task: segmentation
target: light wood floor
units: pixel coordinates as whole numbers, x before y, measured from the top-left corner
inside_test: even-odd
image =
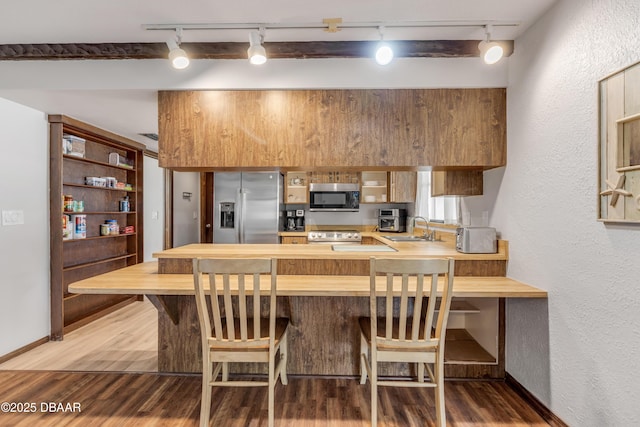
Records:
[[[46,370],[79,371],[157,372],[157,309],[146,299],[143,301],[130,304],[123,308],[65,335],[63,341],[50,341],[14,358],[0,365],[0,370]]]
[[[35,403],[35,413],[0,412],[0,426],[159,426],[194,426],[198,424],[201,381],[200,375],[170,375],[157,373],[157,311],[147,300],[130,305],[69,334],[60,342],[49,342],[0,365],[0,402]],[[332,426],[339,427],[364,427],[369,425],[369,384],[361,386],[356,378],[290,377],[289,386],[277,385],[276,394],[276,425],[302,427]],[[549,426],[546,422],[503,381],[446,381],[445,390],[448,425],[456,427],[484,427]],[[434,425],[434,402],[432,390],[381,387],[379,397],[379,426],[384,427],[426,427]],[[241,388],[214,388],[211,426],[266,426],[267,393],[265,388]],[[55,408],[72,409],[74,404],[80,404],[81,412],[58,411],[54,413],[47,409],[47,402],[52,402]]]

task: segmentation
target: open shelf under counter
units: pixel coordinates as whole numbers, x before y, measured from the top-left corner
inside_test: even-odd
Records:
[[[445,364],[497,364],[497,359],[482,347],[471,335],[466,329],[448,329],[445,341]]]

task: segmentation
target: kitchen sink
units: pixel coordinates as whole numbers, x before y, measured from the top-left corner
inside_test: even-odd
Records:
[[[421,242],[428,241],[427,237],[416,236],[414,235],[410,236],[404,235],[405,236],[396,235],[398,236],[392,235],[385,235],[381,237],[383,237],[394,242]]]

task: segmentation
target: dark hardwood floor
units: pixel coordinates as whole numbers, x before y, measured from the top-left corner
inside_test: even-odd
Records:
[[[0,426],[136,426],[198,426],[201,386],[200,375],[169,375],[153,373],[98,373],[34,371],[0,371]],[[361,386],[355,378],[290,377],[289,386],[278,384],[276,390],[276,425],[302,427],[313,426],[360,427],[369,426],[369,385]],[[447,381],[445,387],[446,404],[448,425],[460,427],[497,426],[548,426],[546,422],[539,416],[504,382],[476,381]],[[384,427],[428,427],[434,425],[434,400],[432,390],[409,388],[382,388],[379,395],[379,426]],[[267,395],[266,388],[214,388],[211,427],[240,426],[267,426]]]

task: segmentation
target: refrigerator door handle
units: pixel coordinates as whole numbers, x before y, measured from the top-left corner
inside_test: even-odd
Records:
[[[240,193],[240,211],[241,217],[239,223],[239,240],[238,238],[239,243],[245,243],[246,240],[245,235],[245,230],[244,223],[247,215],[246,212],[247,199],[246,194],[246,190],[241,187],[239,191]]]

